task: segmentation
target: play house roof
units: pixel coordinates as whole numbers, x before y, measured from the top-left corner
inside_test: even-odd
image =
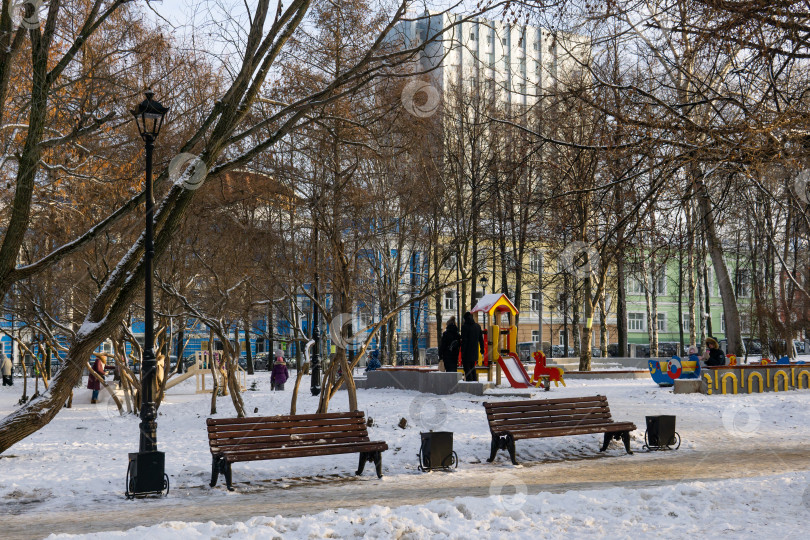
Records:
[[[479,299],[475,307],[471,311],[472,313],[481,312],[491,313],[494,308],[502,306],[505,306],[516,314],[520,312],[518,310],[506,295],[502,293],[492,293],[485,295]]]

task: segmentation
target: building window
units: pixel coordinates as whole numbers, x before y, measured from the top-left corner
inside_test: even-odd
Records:
[[[476,290],[474,294],[474,302],[476,302],[482,298],[483,294],[484,293],[480,290]]]
[[[533,50],[538,51],[539,49],[539,41],[535,41],[533,45]]]
[[[750,296],[751,289],[750,286],[750,272],[746,269],[737,269],[737,291],[736,293],[738,297],[746,297]]]
[[[740,322],[741,328],[740,330],[741,334],[751,334],[750,321],[751,319],[750,314],[744,313],[740,313]]]
[[[372,312],[367,309],[361,309],[358,314],[358,328],[352,330],[361,331],[368,328],[372,326],[373,322]]]
[[[726,330],[726,324],[725,317],[724,313],[722,313],[720,318],[721,320],[721,333],[725,334]]]
[[[559,333],[559,345],[564,345],[566,336],[565,330],[560,330]]]
[[[663,313],[658,313],[657,316],[657,326],[658,332],[662,332],[662,333],[667,331],[666,326],[666,315]]]
[[[457,265],[457,255],[454,253],[447,256],[443,264],[443,268],[450,270],[455,269]]]
[[[645,314],[641,313],[628,313],[628,331],[644,331],[646,327],[645,322]]]
[[[656,293],[659,295],[666,295],[667,284],[666,273],[664,270],[659,275],[656,280]]]
[[[475,33],[476,32],[472,31],[470,33],[470,39],[471,41],[475,41],[476,39]]]
[[[455,295],[455,291],[444,291],[444,301],[443,305],[445,310],[454,311],[456,308]]]
[[[531,337],[532,342],[536,343],[539,342],[539,330],[532,330]]]
[[[540,270],[540,259],[541,257],[539,253],[532,253],[530,261],[530,270],[532,273],[539,274]]]
[[[681,330],[689,332],[689,315],[688,311],[684,313],[682,313]]]
[[[502,45],[506,46],[508,42],[508,38],[507,37],[503,37],[502,40]]]
[[[629,294],[644,294],[645,291],[644,286],[641,280],[632,277],[628,279],[627,289]]]
[[[540,293],[538,292],[533,292],[535,293],[531,293],[531,311],[535,311],[535,312],[539,311],[540,305]]]

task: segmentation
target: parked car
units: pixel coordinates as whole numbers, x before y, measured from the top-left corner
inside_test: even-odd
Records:
[[[650,349],[649,344],[636,344],[636,358],[650,358]]]
[[[439,355],[437,347],[426,348],[425,355],[425,361],[427,365],[437,365],[439,361]]]
[[[398,351],[396,354],[396,365],[400,366],[407,365],[413,365],[414,361],[413,356],[410,352],[404,351]]]
[[[680,344],[677,342],[659,342],[658,353],[658,357],[671,357],[680,354]]]
[[[617,343],[609,343],[607,349],[609,358],[610,357],[623,357],[624,355],[620,353],[619,348],[619,344]]]
[[[602,357],[602,354],[601,347],[597,347],[595,346],[591,348],[591,354],[592,358],[598,358]]]
[[[526,363],[534,363],[533,353],[537,350],[538,342],[522,342],[517,344],[517,353],[519,358],[521,362]]]
[[[796,351],[797,354],[805,354],[806,350],[806,344],[804,341],[798,340],[794,340],[794,344]]]
[[[574,357],[575,352],[573,347],[569,346],[567,355],[563,354],[565,350],[563,345],[552,345],[551,350],[552,358],[559,358],[567,356],[570,357]]]
[[[254,369],[259,370],[272,370],[272,364],[271,359],[269,353],[258,353],[253,357],[254,365]]]
[[[743,340],[747,351],[749,355],[762,355],[762,347],[761,343],[759,339],[751,338],[746,338]]]

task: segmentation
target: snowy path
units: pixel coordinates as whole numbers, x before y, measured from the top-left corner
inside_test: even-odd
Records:
[[[725,479],[763,476],[810,470],[805,447],[797,444],[746,447],[742,441],[738,450],[675,452],[622,456],[615,454],[566,462],[529,463],[515,469],[501,458],[493,465],[483,463],[470,469],[453,473],[407,474],[389,475],[380,480],[368,475],[358,478],[345,476],[328,478],[318,477],[270,481],[250,484],[238,483],[238,470],[234,470],[239,492],[214,496],[207,486],[188,487],[174,492],[169,499],[131,502],[111,499],[105,507],[73,500],[63,506],[37,510],[33,505],[8,505],[0,515],[0,530],[4,539],[41,538],[51,533],[83,533],[123,529],[166,521],[214,521],[223,524],[246,520],[253,516],[270,515],[295,516],[339,508],[356,508],[377,505],[394,507],[462,496],[483,497],[528,493],[599,489],[613,487],[642,488],[694,481],[708,482]],[[301,460],[301,469],[306,471],[306,460]]]

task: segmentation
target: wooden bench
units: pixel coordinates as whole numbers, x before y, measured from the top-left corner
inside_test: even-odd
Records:
[[[604,433],[604,442],[599,452],[606,450],[611,439],[622,440],[627,452],[631,454],[629,433],[637,428],[632,422],[616,422],[612,420],[606,396],[598,396],[587,397],[497,402],[484,403],[492,437],[490,458],[486,461],[492,463],[499,449],[508,450],[512,463],[517,465],[514,440],[522,439],[565,436],[598,433]]]
[[[389,449],[384,441],[371,442],[368,436],[364,412],[347,412],[242,418],[208,419],[207,426],[210,449],[212,454],[212,475],[210,486],[215,487],[220,471],[225,476],[227,488],[232,491],[231,464],[237,462],[316,456],[359,452],[359,467],[355,474],[361,475],[367,462],[374,462],[378,477],[382,477],[381,452]]]

